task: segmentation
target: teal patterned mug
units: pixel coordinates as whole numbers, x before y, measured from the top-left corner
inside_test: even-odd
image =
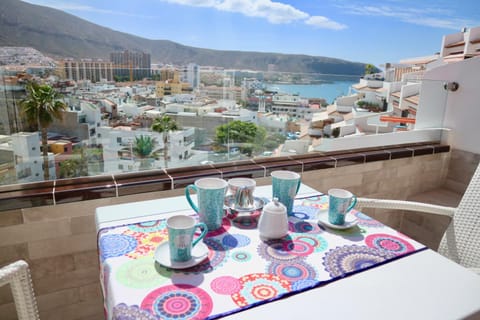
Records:
[[[350,212],[356,204],[358,198],[350,192],[346,190],[342,189],[331,189],[328,191],[329,199],[329,203],[328,218],[329,222],[335,225],[343,225],[345,222],[345,218],[346,214]]]
[[[271,172],[272,180],[272,188],[273,198],[278,198],[279,202],[286,206],[287,214],[291,214],[293,210],[293,206],[295,198],[298,192],[301,182],[301,178],[299,174],[292,171],[280,170]]]
[[[209,231],[218,230],[222,225],[222,220],[224,216],[224,203],[228,185],[225,180],[217,178],[202,178],[195,181],[195,183],[187,186],[185,190],[185,196],[192,209],[198,213],[200,221],[206,224]],[[192,199],[190,192],[191,190],[195,191],[197,195],[197,199],[198,207]]]
[[[171,261],[182,262],[189,261],[192,257],[192,249],[198,242],[204,238],[208,230],[204,223],[197,223],[193,217],[184,215],[178,215],[168,218],[166,222],[168,233],[170,256]],[[194,240],[194,234],[197,227],[202,230],[201,234]]]

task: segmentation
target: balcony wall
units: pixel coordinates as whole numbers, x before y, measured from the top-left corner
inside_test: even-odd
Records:
[[[42,319],[103,319],[103,303],[100,289],[95,226],[94,219],[95,208],[100,206],[161,198],[183,194],[183,187],[175,190],[154,192],[45,206],[12,210],[0,212],[0,266],[19,259],[26,259],[31,267],[33,280]],[[350,160],[349,165],[340,166],[341,161],[337,159],[338,165],[334,168],[311,170],[301,175],[304,183],[321,191],[325,191],[332,187],[346,188],[359,196],[382,197],[404,199],[430,189],[434,189],[445,184],[452,152],[440,152],[426,155],[416,155],[398,159],[386,159],[358,164]],[[414,235],[420,241],[434,247],[439,238],[440,231],[432,227],[432,220],[418,220]],[[9,287],[0,287],[0,315],[3,320],[16,318]],[[369,212],[377,219],[409,235],[409,231],[403,228],[403,214]],[[269,177],[256,178],[258,185],[265,185],[271,182]],[[425,234],[417,230],[426,230]]]

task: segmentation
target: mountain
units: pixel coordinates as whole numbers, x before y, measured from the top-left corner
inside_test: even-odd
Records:
[[[2,0],[2,9],[0,13],[0,46],[25,46],[32,47],[46,54],[57,58],[61,57],[84,58],[99,58],[108,59],[111,52],[128,49],[150,53],[152,63],[167,63],[179,65],[193,62],[200,65],[212,65],[234,69],[248,69],[266,71],[268,64],[276,64],[276,70],[283,72],[316,73],[363,76],[366,64],[326,57],[291,54],[215,50],[185,46],[168,40],[152,40],[112,30],[87,21],[59,10],[31,4],[17,0]]]

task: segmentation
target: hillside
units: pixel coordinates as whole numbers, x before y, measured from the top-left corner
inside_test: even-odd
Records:
[[[168,63],[180,65],[192,62],[202,65],[214,65],[227,68],[262,70],[266,70],[269,64],[275,64],[278,71],[287,72],[335,74],[352,75],[363,75],[366,64],[331,58],[315,56],[271,53],[213,50],[186,46],[167,40],[151,40],[120,32],[94,24],[59,10],[30,4],[17,0],[2,0],[2,9],[0,15],[0,46],[29,46],[54,57],[93,58],[101,58],[108,59],[111,52],[125,49],[143,51],[151,54],[152,63]]]

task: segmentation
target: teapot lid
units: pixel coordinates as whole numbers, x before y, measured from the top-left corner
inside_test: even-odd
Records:
[[[280,202],[279,202],[277,197],[274,197],[272,202],[269,202],[269,203],[265,205],[264,210],[265,210],[272,213],[285,213],[286,211],[286,207]]]

